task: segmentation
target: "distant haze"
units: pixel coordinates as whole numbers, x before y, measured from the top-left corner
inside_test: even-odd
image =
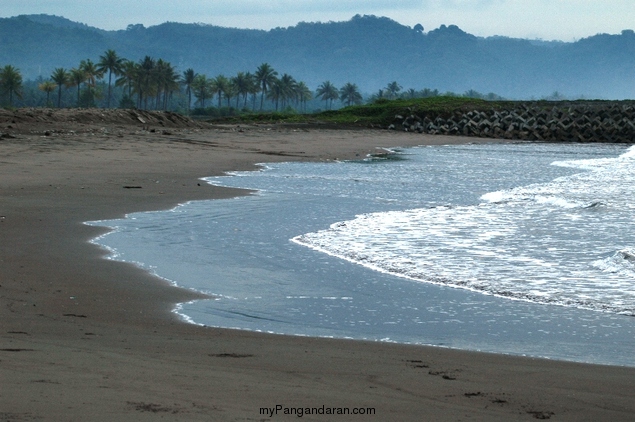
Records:
[[[228,27],[262,29],[292,26],[302,21],[311,22],[346,21],[356,14],[371,14],[388,17],[405,25],[414,26],[419,23],[427,30],[438,28],[441,24],[455,24],[469,33],[479,36],[501,35],[518,38],[571,41],[601,33],[618,34],[624,29],[632,29],[635,25],[635,2],[630,0],[390,0],[267,0],[181,0],[177,2],[170,0],[113,0],[101,2],[82,0],[4,0],[0,12],[0,17],[9,17],[24,14],[49,14],[61,16],[96,27],[109,30],[126,28],[130,24],[157,25],[164,22],[203,23]]]
[[[385,17],[358,15],[347,21],[326,23],[302,23],[292,27],[267,31],[226,28],[209,25],[170,23],[154,26],[132,25],[127,30],[105,31],[49,15],[35,15],[0,19],[0,60],[17,67],[25,78],[47,77],[56,68],[72,69],[85,59],[97,60],[107,49],[115,49],[119,56],[136,62],[147,56],[166,60],[180,72],[190,68],[209,77],[235,75],[239,72],[253,71],[263,63],[268,63],[281,75],[287,74],[315,89],[326,80],[339,87],[352,81],[368,96],[394,81],[405,91],[430,89],[442,92],[499,95],[509,99],[534,98],[593,98],[616,99],[635,98],[635,31],[626,30],[616,35],[594,35],[575,42],[533,41],[503,37],[479,38],[453,25],[422,32],[420,27],[412,28]]]

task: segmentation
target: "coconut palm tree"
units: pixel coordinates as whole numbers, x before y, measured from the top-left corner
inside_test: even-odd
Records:
[[[362,96],[359,92],[357,85],[349,82],[344,85],[340,90],[339,95],[341,101],[346,103],[347,106],[350,106],[352,104],[360,104],[362,101]]]
[[[262,110],[263,106],[263,102],[264,98],[267,94],[268,89],[272,86],[275,81],[278,74],[268,63],[263,63],[256,69],[255,77],[258,82],[259,86],[261,90],[261,100],[260,109]]]
[[[146,56],[136,64],[135,79],[135,86],[138,96],[138,107],[147,109],[148,103],[148,98],[150,97],[153,86],[153,74],[156,66],[156,62],[151,56]]]
[[[172,92],[179,88],[179,80],[180,78],[174,66],[170,63],[162,59],[158,59],[151,75],[153,89],[156,96],[155,101],[155,108],[166,110],[168,105],[168,101],[172,94]]]
[[[325,81],[320,85],[316,91],[316,97],[320,97],[321,99],[325,101],[325,104],[330,110],[332,105],[333,100],[337,100],[339,97],[339,93],[337,88],[329,81]]]
[[[228,82],[223,92],[224,97],[227,101],[227,107],[230,108],[231,106],[230,102],[233,97],[236,96],[238,100],[238,97],[237,90],[234,84],[231,80],[232,79],[228,79]]]
[[[50,96],[51,92],[55,91],[55,90],[57,86],[55,82],[48,80],[38,84],[38,89],[46,93],[47,97],[46,102],[46,106],[50,108]]]
[[[256,75],[252,74],[248,72],[247,71],[246,76],[249,81],[249,90],[248,92],[250,96],[251,94],[252,106],[252,110],[256,110],[256,105],[257,95],[260,91],[260,86],[258,81],[256,77]],[[245,105],[246,107],[246,102]]]
[[[274,102],[276,111],[280,108],[282,109],[286,108],[288,99],[294,99],[297,85],[297,83],[293,77],[285,73],[281,78],[275,80],[266,96]]]
[[[125,59],[118,57],[117,53],[113,50],[109,48],[100,58],[97,69],[104,75],[107,71],[109,75],[108,80],[108,89],[107,108],[110,108],[111,102],[111,92],[112,78],[113,74],[116,76],[120,74],[122,70]]]
[[[81,60],[79,68],[84,72],[85,78],[85,82],[88,90],[87,93],[89,99],[88,104],[90,106],[94,106],[93,101],[95,94],[95,89],[97,85],[97,80],[103,78],[103,74],[98,68],[96,64],[90,59]]]
[[[177,69],[168,62],[163,74],[163,90],[164,94],[163,105],[163,110],[167,110],[168,106],[168,101],[172,96],[173,92],[179,90],[179,82],[180,78],[176,70]]]
[[[115,82],[115,86],[123,86],[127,87],[128,95],[127,93],[128,98],[132,98],[132,91],[134,87],[135,82],[137,78],[137,64],[130,60],[124,60],[121,67],[120,76]]]
[[[155,94],[155,109],[160,109],[161,97],[163,92],[172,71],[171,66],[169,63],[160,58],[159,58],[155,64],[155,66],[151,75],[153,90]]]
[[[439,96],[439,92],[437,89],[433,90],[429,89],[430,88],[426,88],[419,92],[419,96],[423,98],[434,97]]]
[[[473,89],[470,89],[463,94],[463,97],[472,98],[481,99],[485,96],[483,94]]]
[[[195,76],[191,84],[191,88],[196,98],[198,103],[200,104],[201,108],[205,108],[205,100],[213,95],[211,88],[211,81],[204,75],[199,74]]]
[[[379,89],[376,93],[371,96],[370,100],[373,102],[380,100],[385,98],[385,90],[383,89]]]
[[[396,81],[392,81],[394,82],[389,83],[386,88],[385,90],[387,91],[389,98],[393,99],[397,97],[402,88]]]
[[[243,72],[239,72],[236,76],[231,78],[231,81],[234,86],[236,90],[236,108],[240,107],[239,106],[239,100],[241,96],[243,97],[245,106],[246,106],[247,95],[248,95],[250,88],[251,81],[247,74]]]
[[[282,86],[282,108],[286,108],[288,100],[295,100],[297,97],[297,88],[298,84],[296,80],[292,76],[285,73],[280,79]]]
[[[98,68],[96,64],[89,59],[80,61],[80,67],[84,72],[86,77],[86,81],[89,87],[94,88],[98,79],[103,79],[103,74]]]
[[[190,113],[191,102],[192,92],[192,84],[197,76],[193,69],[189,68],[184,71],[181,78],[181,82],[186,88],[186,95],[188,99],[187,108],[189,115]]]
[[[308,101],[312,99],[312,92],[304,82],[300,82],[297,84],[296,91],[297,99],[300,104],[303,111],[306,112],[306,105]]]
[[[69,76],[67,80],[67,86],[77,86],[77,107],[80,107],[80,102],[81,84],[86,81],[86,75],[83,69],[79,68],[72,68],[69,72]]]
[[[69,75],[67,71],[63,68],[56,68],[51,75],[51,80],[57,85],[58,89],[58,96],[57,107],[59,108],[61,105],[61,92],[62,86],[68,84]]]
[[[22,84],[23,80],[19,70],[11,65],[7,65],[0,70],[0,86],[4,92],[9,95],[9,106],[13,106],[13,96],[15,95],[21,98],[21,92]]]
[[[211,81],[212,92],[215,92],[218,97],[218,108],[220,109],[222,106],[221,101],[224,94],[228,91],[230,83],[229,79],[223,75],[219,75]]]
[[[275,106],[275,110],[278,111],[280,101],[284,94],[284,89],[282,81],[280,79],[276,78],[270,86],[266,96],[273,102]]]

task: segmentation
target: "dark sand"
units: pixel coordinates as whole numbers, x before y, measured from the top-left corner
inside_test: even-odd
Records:
[[[488,140],[427,136],[365,129],[345,130],[315,126],[295,128],[275,126],[211,127],[182,123],[87,118],[74,120],[67,115],[52,114],[48,119],[28,119],[20,113],[0,116],[0,166],[0,421],[136,421],[153,420],[250,421],[298,419],[294,416],[260,414],[260,407],[376,408],[373,416],[304,415],[302,420],[455,421],[499,421],[549,419],[559,421],[622,421],[635,420],[635,368],[600,366],[424,347],[354,341],[279,336],[194,326],[178,321],[171,312],[175,303],[197,298],[195,293],[175,288],[131,265],[102,259],[106,252],[87,242],[105,230],[84,225],[84,221],[116,218],[130,212],[170,208],[188,200],[228,197],[242,192],[201,183],[197,178],[221,174],[225,171],[251,169],[256,162],[342,159],[362,156],[381,147],[492,141]]]

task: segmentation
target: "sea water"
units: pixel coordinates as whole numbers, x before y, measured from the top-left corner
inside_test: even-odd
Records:
[[[413,343],[598,363],[635,366],[635,233],[632,218],[635,211],[635,150],[619,145],[526,144],[494,144],[490,145],[436,146],[397,150],[387,159],[370,159],[350,162],[269,164],[260,171],[231,173],[227,176],[205,179],[212,184],[256,190],[257,194],[224,200],[190,202],[168,211],[131,214],[124,219],[90,223],[110,227],[114,230],[94,241],[112,250],[111,258],[135,263],[181,286],[213,295],[215,299],[179,305],[178,313],[191,322],[211,326],[287,334]]]

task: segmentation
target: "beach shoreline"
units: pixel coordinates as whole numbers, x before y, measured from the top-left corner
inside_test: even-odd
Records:
[[[247,191],[215,187],[199,179],[231,171],[257,169],[256,163],[297,160],[312,161],[361,158],[382,148],[494,141],[490,139],[432,136],[376,130],[267,125],[167,127],[128,123],[74,123],[28,122],[0,139],[1,250],[0,295],[3,329],[0,333],[0,420],[153,420],[159,415],[166,420],[275,420],[286,415],[261,415],[260,408],[375,408],[375,415],[348,416],[353,419],[402,420],[526,420],[551,418],[555,420],[629,420],[635,412],[630,393],[635,385],[635,368],[610,367],[419,346],[274,335],[196,326],[182,321],[171,310],[178,304],[203,297],[199,294],[172,286],[133,265],[105,259],[106,251],[88,241],[109,230],[83,222],[119,218],[132,212],[168,209],[185,201],[234,197]],[[303,420],[329,420],[323,415],[304,414]]]

